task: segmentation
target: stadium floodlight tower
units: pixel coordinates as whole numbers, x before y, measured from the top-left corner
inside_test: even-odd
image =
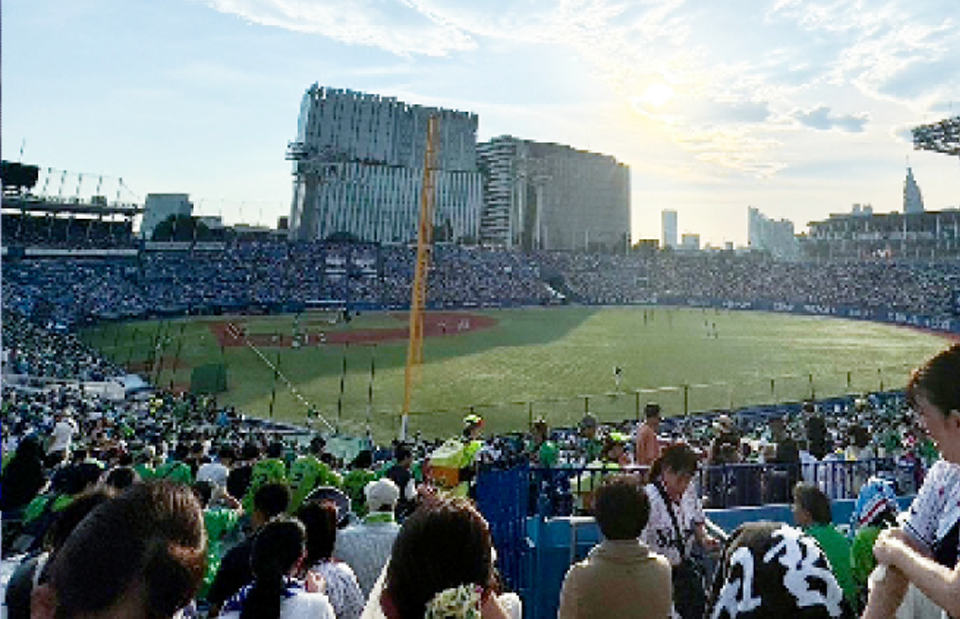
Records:
[[[916,127],[912,129],[913,142],[915,150],[927,150],[960,157],[960,115],[934,123]]]

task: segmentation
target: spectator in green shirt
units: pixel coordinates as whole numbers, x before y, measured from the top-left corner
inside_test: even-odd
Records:
[[[351,510],[360,517],[366,516],[367,510],[364,489],[369,482],[377,480],[376,474],[372,469],[373,459],[371,450],[366,449],[360,451],[351,464],[351,469],[343,478],[343,489],[351,501]]]
[[[527,448],[527,453],[532,465],[546,467],[553,467],[557,465],[559,454],[559,450],[556,444],[552,441],[548,440],[549,432],[549,428],[546,422],[542,417],[533,423],[532,430],[532,439]]]
[[[242,504],[238,500],[231,496],[221,487],[208,481],[198,481],[193,486],[194,492],[197,496],[203,508],[204,525],[207,533],[207,562],[203,581],[197,595],[198,599],[204,599],[219,569],[224,552],[224,541],[227,537],[238,529],[239,520],[243,512]]]
[[[191,468],[185,461],[189,454],[189,449],[187,444],[183,443],[178,443],[173,455],[168,461],[157,468],[152,479],[163,480],[167,480],[184,484],[189,485],[193,484],[193,472]]]
[[[589,463],[600,458],[601,453],[603,449],[603,441],[597,436],[598,424],[596,417],[587,412],[580,423],[580,427],[577,448],[578,454],[585,463]]]
[[[152,445],[146,445],[137,455],[135,459],[134,469],[137,471],[142,481],[147,481],[154,478],[155,474],[154,463],[156,456],[156,448]]]
[[[249,485],[243,499],[244,510],[248,513],[253,513],[254,498],[259,488],[269,483],[287,483],[286,466],[282,458],[284,446],[280,441],[270,443],[266,451],[266,457],[254,463],[252,467]]]
[[[817,486],[804,482],[799,482],[794,487],[794,495],[793,511],[796,524],[817,541],[826,556],[832,571],[844,593],[844,597],[852,608],[858,608],[858,599],[857,588],[852,574],[850,541],[833,526],[830,499]]]
[[[308,453],[300,456],[291,464],[289,471],[289,482],[292,497],[289,512],[294,514],[306,498],[314,489],[320,486],[327,486],[340,487],[342,481],[339,475],[326,464],[319,459],[325,447],[325,440],[320,437],[314,437],[311,441]]]

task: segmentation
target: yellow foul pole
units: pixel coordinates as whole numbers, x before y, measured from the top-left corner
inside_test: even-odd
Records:
[[[418,231],[417,258],[410,307],[409,330],[409,338],[404,381],[405,390],[400,433],[400,440],[406,439],[413,390],[420,377],[422,369],[423,355],[424,312],[426,304],[428,272],[432,247],[433,225],[435,201],[435,172],[439,131],[439,117],[435,115],[428,119]]]

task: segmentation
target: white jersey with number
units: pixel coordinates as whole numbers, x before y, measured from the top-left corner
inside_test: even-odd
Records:
[[[650,547],[651,551],[666,556],[672,566],[677,566],[681,561],[679,550],[675,541],[676,535],[673,520],[660,492],[654,484],[647,484],[645,488],[650,504],[650,517],[640,539]],[[683,537],[682,542],[687,557],[691,554],[695,540],[695,528],[706,521],[700,498],[697,493],[694,483],[690,483],[679,504],[673,503],[672,507]]]

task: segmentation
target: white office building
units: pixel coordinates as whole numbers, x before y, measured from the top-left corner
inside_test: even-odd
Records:
[[[748,244],[751,249],[769,252],[774,259],[783,260],[798,260],[800,252],[798,241],[795,234],[793,222],[785,219],[777,221],[764,216],[757,208],[748,207]]]
[[[416,240],[423,180],[427,124],[431,114],[439,117],[439,138],[433,175],[435,189],[435,225],[450,229],[453,241],[475,239],[479,236],[481,203],[481,180],[476,164],[476,132],[479,118],[474,114],[408,104],[389,97],[323,87],[313,84],[304,95],[299,118],[297,139],[289,145],[288,158],[294,162],[294,192],[289,222],[291,239],[322,239],[334,234],[348,234],[366,241],[385,242],[404,242]]]
[[[483,178],[483,206],[480,229],[481,239],[485,244],[533,250],[619,251],[630,246],[629,220],[630,216],[629,168],[612,157],[553,143],[540,143],[509,136],[501,136],[477,145],[478,162]]]
[[[924,213],[924,206],[921,191],[912,173],[912,169],[907,167],[907,175],[904,182],[903,199],[903,210],[905,214]]]
[[[676,249],[686,252],[700,252],[700,235],[697,233],[684,233],[682,236],[680,245]]]
[[[661,244],[663,248],[678,248],[678,216],[676,210],[662,210],[662,235]]]

